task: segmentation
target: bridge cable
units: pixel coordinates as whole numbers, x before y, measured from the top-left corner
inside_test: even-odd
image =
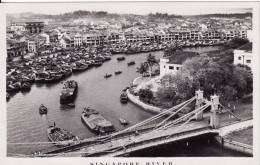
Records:
[[[175,115],[182,110],[184,109],[182,108],[184,108],[194,100],[190,100],[190,101],[178,110],[173,113],[161,122],[155,127],[158,127],[160,126],[170,119]]]
[[[173,107],[158,114],[139,123],[136,124],[121,131],[117,132],[113,134],[111,134],[111,136],[115,136],[128,131],[133,129],[137,127],[139,127],[150,122],[155,120],[165,115],[167,115],[167,113],[180,107],[184,105],[188,102],[195,99],[195,97],[192,97],[192,98],[188,100]]]
[[[220,105],[228,111],[226,112],[228,112],[238,120],[240,121],[242,119],[240,118],[231,111],[231,108],[228,108],[221,104]]]
[[[194,114],[202,111],[206,109],[206,108],[210,105],[206,104],[205,105],[194,110],[188,113],[183,116],[182,116],[179,118],[171,122],[170,122],[163,126],[158,128],[158,129],[163,128],[163,129],[168,128],[168,127],[176,124],[180,122],[185,118],[190,116]]]

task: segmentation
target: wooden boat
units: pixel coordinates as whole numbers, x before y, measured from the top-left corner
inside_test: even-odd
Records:
[[[121,71],[117,71],[116,70],[115,75],[121,74],[123,72]]]
[[[106,78],[108,78],[112,76],[112,74],[107,74],[103,77]]]
[[[102,61],[95,61],[93,64],[93,66],[98,67],[102,65],[103,64]]]
[[[41,104],[39,108],[39,112],[41,115],[46,114],[47,114],[47,107],[42,104]]]
[[[53,126],[49,126],[49,128],[47,130],[47,134],[48,138],[50,141],[55,143],[55,145],[60,146],[66,146],[74,144],[78,144],[79,143],[79,139],[78,137],[74,135],[70,132],[64,129],[58,127],[57,128],[55,124]]]
[[[122,94],[121,92],[120,98],[120,102],[123,103],[127,103],[128,101],[128,97],[126,93],[127,92],[123,92]]]
[[[105,119],[99,112],[94,109],[88,108],[84,108],[83,112],[82,113],[81,118],[84,124],[85,124],[93,131],[97,133],[103,134],[111,132],[115,130],[115,129],[111,122]]]
[[[130,62],[127,63],[128,66],[135,65],[135,61],[132,61]]]
[[[84,71],[88,69],[88,65],[86,64],[79,64],[81,65],[77,65],[72,68],[72,72],[80,72]]]
[[[78,88],[78,83],[76,81],[72,80],[68,81],[67,80],[64,84],[64,85],[60,94],[60,104],[65,104],[73,102],[76,96]]]
[[[118,61],[122,61],[125,60],[125,57],[118,57],[117,59]]]
[[[21,85],[21,91],[29,91],[31,88],[31,84],[28,82],[23,82]]]

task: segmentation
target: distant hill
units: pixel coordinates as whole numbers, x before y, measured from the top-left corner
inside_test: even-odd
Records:
[[[223,14],[211,14],[184,16],[171,14],[163,13],[151,13],[147,15],[124,14],[121,14],[109,13],[105,11],[93,11],[77,10],[77,11],[61,14],[54,15],[44,14],[38,14],[29,12],[23,13],[21,13],[7,14],[7,23],[8,25],[11,21],[15,22],[20,21],[34,21],[39,20],[50,19],[54,21],[68,22],[72,20],[80,19],[84,18],[99,19],[108,21],[111,20],[117,21],[126,20],[133,22],[142,20],[143,22],[148,21],[148,22],[169,21],[176,19],[187,17],[211,17],[232,18],[241,18],[252,17],[252,13],[245,13]]]
[[[192,17],[212,17],[227,18],[240,18],[240,19],[248,17],[252,17],[252,13],[234,13],[230,14],[210,14],[196,15]]]

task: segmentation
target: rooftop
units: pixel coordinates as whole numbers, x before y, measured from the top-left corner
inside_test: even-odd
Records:
[[[238,50],[252,51],[252,42],[250,42],[246,44],[241,46],[241,47],[238,48]]]

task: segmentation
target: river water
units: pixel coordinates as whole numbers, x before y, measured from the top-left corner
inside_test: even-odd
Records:
[[[8,143],[7,148],[8,155],[12,156],[12,153],[21,154],[30,154],[35,151],[53,147],[51,144],[40,145],[31,143],[48,142],[46,131],[48,125],[55,122],[57,126],[61,127],[70,131],[74,134],[82,138],[95,136],[82,122],[80,118],[83,107],[89,106],[94,108],[98,111],[115,126],[117,130],[124,129],[124,127],[118,122],[119,117],[127,119],[130,123],[132,125],[152,116],[153,114],[145,111],[130,102],[126,104],[121,104],[119,98],[121,91],[132,82],[134,78],[138,77],[140,75],[136,72],[136,68],[142,61],[143,63],[149,53],[139,53],[141,54],[127,55],[125,61],[118,62],[116,58],[123,55],[114,55],[110,61],[104,63],[101,67],[93,68],[82,73],[74,74],[66,80],[72,79],[77,81],[79,85],[79,90],[75,101],[76,107],[74,108],[62,107],[59,102],[59,94],[62,87],[62,83],[50,84],[41,84],[43,85],[34,84],[29,92],[25,93],[20,92],[11,97],[10,101],[7,104],[7,139]],[[186,48],[186,50],[195,51],[202,53],[205,51],[218,49],[218,47],[204,47],[200,48]],[[41,103],[48,107],[48,114],[45,116],[40,116],[38,110]],[[164,55],[162,51],[157,52],[152,52],[158,59]],[[136,61],[136,66],[127,66],[128,61]],[[105,79],[104,78],[105,73],[109,73],[114,74],[111,78]],[[118,75],[114,75],[116,70],[121,70],[122,74]],[[25,143],[23,144],[13,144],[15,143]],[[215,149],[215,145],[210,148]],[[192,154],[187,154],[187,156],[192,156]]]

